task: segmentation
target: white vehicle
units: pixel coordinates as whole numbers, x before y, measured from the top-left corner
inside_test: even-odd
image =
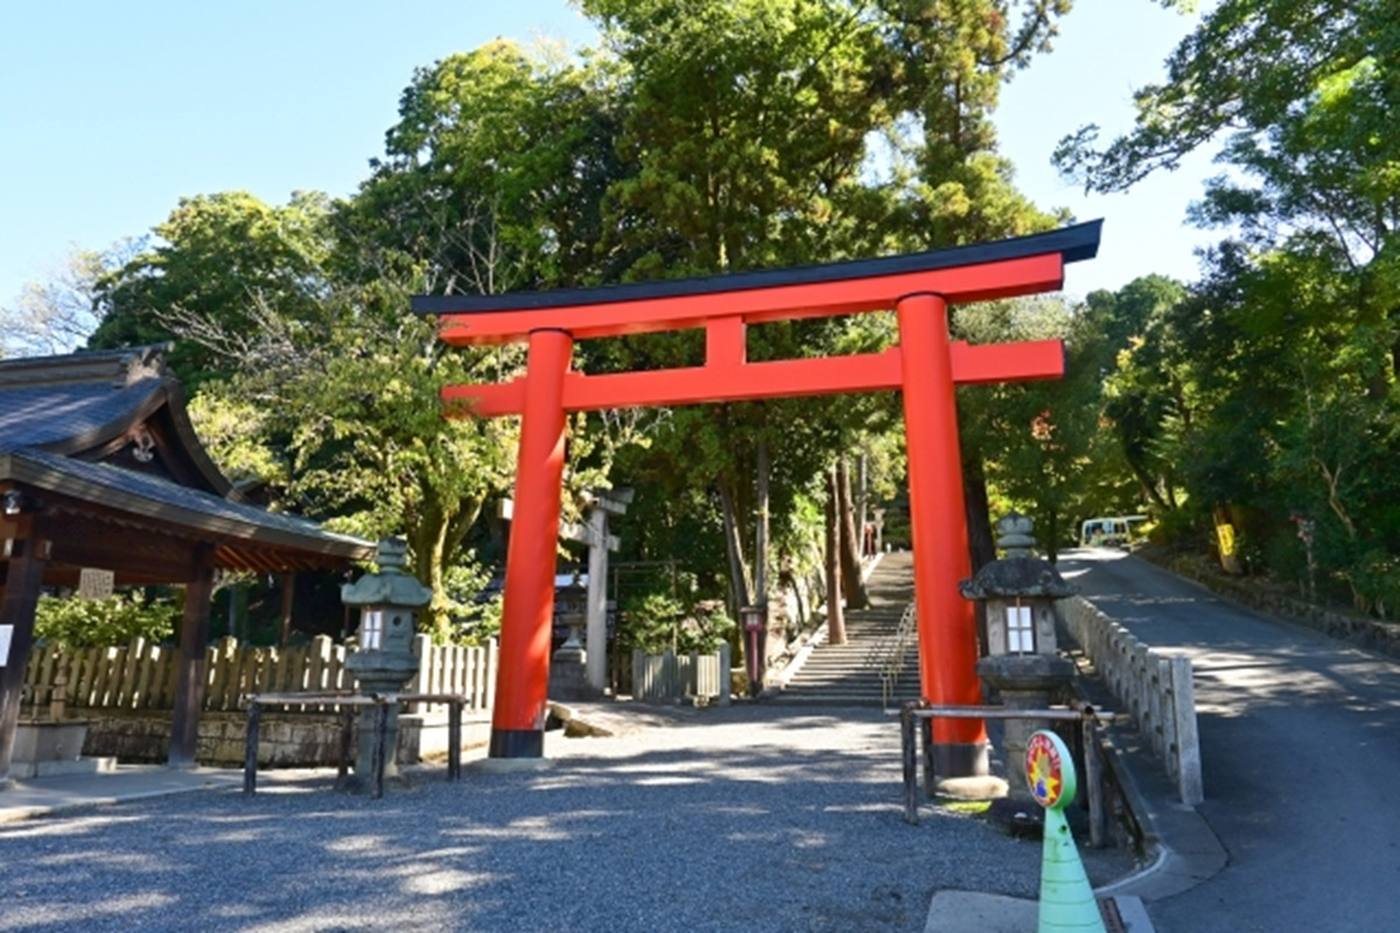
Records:
[[[1084,547],[1097,546],[1128,546],[1134,539],[1133,531],[1134,526],[1148,520],[1147,515],[1128,515],[1124,516],[1096,517],[1086,520],[1081,524],[1080,545]]]

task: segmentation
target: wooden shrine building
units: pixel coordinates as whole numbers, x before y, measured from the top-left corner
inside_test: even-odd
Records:
[[[267,510],[244,500],[208,457],[191,426],[179,383],[164,370],[160,348],[141,348],[0,361],[0,787],[7,781],[38,597],[44,587],[76,587],[84,570],[110,571],[113,584],[172,584],[185,586],[169,763],[177,767],[193,766],[198,723],[205,690],[210,601],[215,572],[222,569],[274,574],[343,569],[374,554],[371,543],[325,530],[312,521]]]

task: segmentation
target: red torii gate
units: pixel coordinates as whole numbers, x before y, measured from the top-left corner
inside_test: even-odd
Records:
[[[1041,234],[976,245],[869,260],[669,281],[488,296],[415,297],[413,311],[441,316],[439,337],[453,346],[528,341],[526,375],[503,384],[448,386],[444,400],[464,403],[480,417],[522,415],[512,531],[508,548],[498,675],[490,750],[491,757],[525,758],[542,756],[552,629],[554,582],[567,412],[651,405],[673,405],[893,389],[902,390],[906,428],[922,695],[937,704],[977,704],[980,700],[973,606],[961,597],[957,585],[970,571],[954,388],[958,384],[1057,378],[1064,372],[1063,345],[1057,340],[974,346],[948,339],[948,305],[1040,293],[1062,288],[1064,263],[1091,258],[1097,253],[1101,220]],[[747,363],[745,325],[891,309],[898,313],[899,344],[878,354]],[[704,327],[707,359],[701,367],[590,376],[570,370],[573,342],[580,339]],[[937,720],[934,740],[939,774],[986,773],[986,736],[980,720]]]

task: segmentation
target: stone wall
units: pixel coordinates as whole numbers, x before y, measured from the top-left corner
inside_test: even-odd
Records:
[[[283,713],[268,710],[261,714],[258,757],[260,767],[335,767],[341,737],[338,716],[325,713]],[[124,762],[164,763],[168,752],[171,726],[169,713],[154,711],[85,710],[91,723],[82,753],[89,756],[114,756]],[[208,712],[200,718],[196,756],[198,764],[227,767],[243,766],[246,737],[246,713]],[[411,765],[425,756],[445,753],[447,746],[447,718],[445,714],[401,715],[398,737],[398,762]],[[489,739],[489,720],[466,713],[463,726],[464,748],[484,744]]]
[[[1218,594],[1257,611],[1317,630],[1331,637],[1343,640],[1400,660],[1400,624],[1382,621],[1331,610],[1294,598],[1248,578],[1231,577],[1187,557],[1177,557],[1161,562],[1173,572],[1199,583]]]

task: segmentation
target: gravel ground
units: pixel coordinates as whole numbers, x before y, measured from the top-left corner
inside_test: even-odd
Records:
[[[614,738],[567,739],[551,732],[547,753],[557,761],[549,771],[494,775],[469,773],[461,784],[444,784],[434,769],[376,801],[337,794],[324,780],[272,785],[250,802],[234,791],[194,793],[0,828],[0,930],[320,930],[769,931],[921,930],[933,891],[954,888],[1033,896],[1038,886],[1039,844],[1009,840],[977,818],[926,808],[920,827],[900,820],[897,723],[878,711],[737,707],[649,715],[634,729]],[[1097,882],[1132,868],[1123,853],[1091,853],[1088,870]]]

